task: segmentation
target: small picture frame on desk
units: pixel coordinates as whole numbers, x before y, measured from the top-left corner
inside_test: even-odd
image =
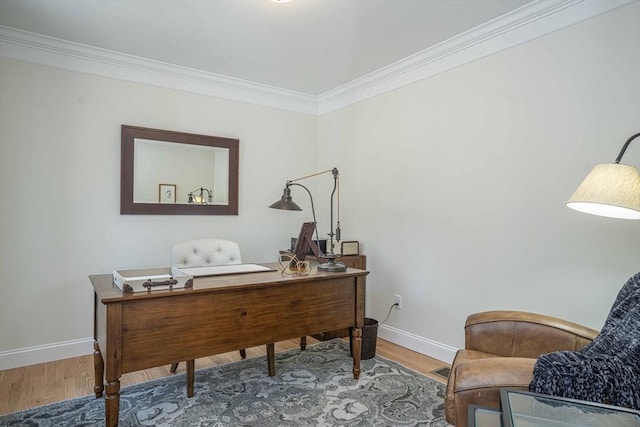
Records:
[[[359,242],[357,241],[344,241],[340,242],[340,255],[343,256],[355,255],[359,255]]]
[[[159,184],[159,204],[176,204],[176,184]]]

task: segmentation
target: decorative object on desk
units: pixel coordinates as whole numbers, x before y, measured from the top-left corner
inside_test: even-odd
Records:
[[[340,207],[338,171],[336,167],[332,169],[323,171],[287,181],[281,200],[278,201],[269,206],[271,208],[285,210],[290,210],[301,211],[301,207],[292,201],[290,186],[298,186],[304,189],[310,197],[314,224],[317,224],[312,194],[305,186],[296,182],[308,178],[331,172],[334,179],[334,184],[330,200],[330,231],[328,234],[330,237],[330,243],[329,252],[324,254],[319,254],[314,251],[318,257],[328,260],[318,266],[318,269],[324,271],[345,271],[347,267],[343,264],[335,261],[337,256],[334,252],[334,237],[338,242],[340,239],[340,219],[339,215]],[[338,193],[337,214],[337,222],[335,234],[333,228],[334,197],[336,192]],[[317,251],[317,245],[313,244],[310,245],[313,250],[315,245]],[[316,240],[319,240],[317,230],[316,228]]]
[[[568,201],[567,206],[572,209],[582,212],[603,216],[624,219],[640,219],[640,173],[637,168],[619,163],[631,141],[640,136],[640,133],[636,133],[625,142],[614,164],[599,164],[594,167]]]
[[[209,204],[209,205],[213,204],[213,191],[203,187],[198,188],[200,189],[196,189],[188,193],[188,204]],[[207,198],[205,201],[204,192],[208,193],[207,194]]]
[[[342,256],[355,255],[359,255],[359,242],[357,241],[341,241],[340,244],[340,253]]]
[[[359,380],[351,378],[348,344],[341,340],[333,340],[308,346],[305,351],[291,350],[276,354],[279,375],[272,377],[266,376],[264,356],[196,371],[196,392],[194,398],[186,398],[184,390],[184,373],[161,379],[121,388],[120,426],[189,426],[193,425],[256,426],[276,426],[357,425],[361,426],[418,425],[437,427],[447,427],[443,414],[443,401],[444,387],[441,383],[379,356],[363,362],[363,370]],[[104,426],[104,400],[88,396],[1,416],[0,425],[5,426],[29,425],[42,427],[63,426]]]
[[[296,256],[297,260],[302,261],[306,260],[306,255],[310,252],[314,254],[317,258],[321,253],[318,247],[312,239],[313,231],[317,231],[315,222],[308,222],[302,224],[298,237],[295,244],[292,249],[291,253]]]
[[[319,249],[320,253],[324,253],[327,251],[327,247],[328,239],[315,239],[313,241]],[[291,241],[291,245],[289,251],[289,252],[294,253],[296,248],[298,239],[292,236]],[[307,255],[315,255],[312,250],[310,246],[306,254]]]
[[[279,262],[281,269],[282,275],[308,275],[312,270],[309,261],[299,260],[295,254],[281,254],[279,258]]]
[[[193,286],[193,276],[179,270],[173,267],[171,268],[159,268],[113,271],[113,283],[125,293],[143,292],[155,290],[170,290],[174,288],[189,288]]]
[[[164,204],[176,204],[176,184],[159,184],[159,203]]]

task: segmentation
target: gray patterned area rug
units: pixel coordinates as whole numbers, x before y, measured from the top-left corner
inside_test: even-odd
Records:
[[[292,350],[276,354],[276,377],[268,377],[265,356],[196,371],[195,377],[195,397],[186,398],[186,375],[182,374],[122,388],[120,406],[120,426],[189,426],[204,427],[245,426],[446,426],[443,405],[445,390],[442,384],[379,356],[361,362],[361,379],[354,381],[348,343],[338,339],[309,346],[305,351]],[[11,414],[0,416],[0,426],[104,426],[104,399],[87,396]]]

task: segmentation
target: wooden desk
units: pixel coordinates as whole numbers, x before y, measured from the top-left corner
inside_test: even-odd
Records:
[[[347,255],[345,256],[339,256],[336,261],[343,264],[348,267],[357,269],[366,270],[366,255]],[[321,341],[324,341],[337,338],[348,337],[349,335],[349,328],[341,328],[343,329],[327,331],[311,335],[315,338]],[[305,341],[300,343],[303,348],[306,346],[306,336],[300,339]],[[309,259],[314,260],[318,260],[313,256],[308,256]]]
[[[106,388],[105,405],[106,427],[118,426],[120,379],[121,374],[187,360],[187,396],[193,396],[193,359],[207,356],[347,327],[354,327],[353,375],[355,379],[360,378],[361,328],[364,322],[365,282],[367,271],[349,268],[346,272],[321,272],[314,268],[311,274],[304,276],[283,276],[278,271],[195,278],[193,288],[124,294],[113,284],[111,274],[89,276],[95,292],[94,335],[95,394],[98,399]],[[278,264],[264,264],[277,270]]]

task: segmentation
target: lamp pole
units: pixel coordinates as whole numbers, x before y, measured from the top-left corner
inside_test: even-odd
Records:
[[[633,135],[625,142],[618,156],[615,161],[616,164],[620,163],[621,160],[627,148],[631,142],[632,141],[636,138],[640,136],[640,133],[637,133]]]

